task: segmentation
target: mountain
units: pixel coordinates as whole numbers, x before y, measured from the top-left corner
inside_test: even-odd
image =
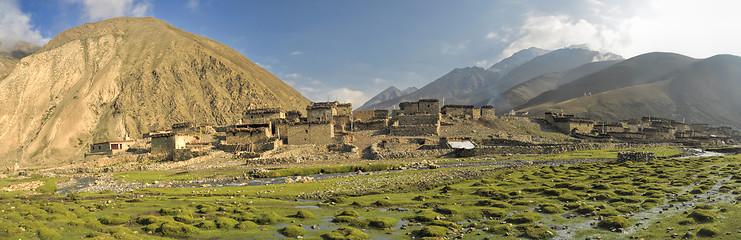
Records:
[[[413,87],[409,87],[403,90],[400,90],[394,86],[391,86],[367,101],[362,106],[357,109],[365,109],[367,110],[369,106],[383,102],[389,100],[400,97],[418,90],[417,88]]]
[[[233,49],[207,38],[186,32],[155,18],[117,18],[86,24],[64,31],[39,50],[20,60],[20,64],[0,83],[0,138],[0,161],[4,166],[16,161],[22,166],[41,166],[65,163],[82,157],[91,142],[119,140],[125,137],[140,138],[141,134],[156,129],[165,129],[174,123],[188,121],[206,122],[217,125],[233,123],[240,120],[245,109],[259,107],[281,107],[288,110],[302,109],[310,102],[295,90]]]
[[[689,123],[708,123],[712,125],[732,126],[737,129],[741,128],[741,97],[738,93],[741,89],[741,56],[721,55],[699,60],[672,53],[648,53],[619,63],[591,75],[562,86],[555,90],[545,93],[529,102],[524,109],[534,114],[541,114],[545,111],[563,111],[600,120],[615,120],[650,116],[684,120]],[[583,91],[592,91],[591,95],[584,96]],[[582,84],[581,90],[574,84]]]
[[[581,66],[567,71],[544,74],[520,84],[498,95],[493,104],[495,108],[502,113],[507,112],[513,108],[523,104],[546,91],[553,90],[560,86],[606,68],[620,61],[618,60],[612,60],[608,61],[602,61],[590,63]]]
[[[667,53],[655,52],[641,55],[632,58],[613,65],[603,70],[571,82],[562,86],[555,90],[546,92],[532,99],[518,108],[523,108],[550,103],[556,103],[570,99],[581,97],[590,93],[594,94],[626,87],[655,82],[661,80],[661,77],[671,72],[688,66],[698,60],[674,53]]]
[[[459,101],[457,97],[467,95],[479,88],[483,87],[486,83],[496,77],[497,73],[478,67],[469,67],[467,68],[458,68],[419,89],[409,94],[404,95],[371,105],[364,104],[359,110],[380,109],[392,109],[401,102],[406,101],[416,101],[425,98],[432,98],[445,99],[445,103],[466,104],[466,101]]]
[[[372,102],[375,97],[364,104],[359,110],[380,109],[392,109],[403,101],[415,101],[424,98],[436,98],[440,99],[445,98],[447,103],[465,104],[469,104],[470,94],[475,91],[488,85],[493,83],[520,65],[548,52],[549,51],[533,47],[519,51],[511,56],[493,65],[487,69],[477,67],[457,68],[414,92],[379,102]]]
[[[493,84],[471,94],[469,102],[476,105],[494,104],[495,99],[501,93],[524,82],[544,74],[567,71],[591,62],[615,60],[622,60],[621,56],[611,53],[605,53],[582,48],[572,47],[568,47],[546,53],[531,60],[515,68]]]
[[[0,81],[2,81],[6,76],[10,74],[20,59],[29,55],[38,50],[40,47],[36,45],[23,41],[19,41],[10,48],[0,48]],[[0,46],[2,46],[1,42]]]

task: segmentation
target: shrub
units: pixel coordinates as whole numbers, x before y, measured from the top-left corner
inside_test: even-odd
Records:
[[[587,214],[591,213],[595,211],[595,208],[592,206],[588,205],[584,204],[586,205],[582,205],[576,209],[575,208],[575,212],[579,213],[580,214]]]
[[[598,227],[603,228],[609,229],[614,228],[624,228],[628,227],[629,223],[628,222],[625,218],[617,216],[611,216],[605,218],[598,223]]]
[[[314,218],[314,216],[312,212],[304,209],[300,209],[295,215],[296,216],[294,217],[301,218],[305,219]]]
[[[110,215],[106,215],[98,219],[102,224],[109,225],[118,225],[126,223],[128,223],[131,217],[127,214],[121,213],[114,213]]]
[[[493,227],[490,227],[487,231],[494,234],[503,235],[507,235],[511,234],[513,230],[513,226],[510,224],[500,224]]]
[[[414,218],[416,221],[423,222],[430,222],[434,220],[438,215],[438,214],[430,210],[424,209],[426,210],[422,210],[418,211],[416,216],[414,216]]]
[[[424,237],[443,237],[447,235],[448,229],[444,227],[438,226],[426,226],[420,230],[419,235],[423,236]]]
[[[675,200],[679,202],[687,202],[692,200],[694,198],[690,195],[686,194],[682,195],[679,195]]]
[[[424,201],[428,199],[429,199],[429,197],[421,195],[415,197],[411,200],[420,201]]]
[[[566,202],[572,202],[579,201],[580,199],[579,197],[573,194],[569,193],[566,193],[561,195],[557,198],[561,201]]]
[[[245,230],[248,229],[252,229],[258,226],[257,225],[255,222],[249,221],[243,221],[236,225],[236,228]]]
[[[460,212],[460,208],[456,206],[451,206],[445,205],[443,206],[439,206],[435,208],[435,212],[441,213],[442,214],[451,215]]]
[[[693,190],[688,193],[693,194],[700,194],[704,193],[704,190],[701,188],[694,188]]]
[[[265,213],[261,214],[255,218],[255,222],[261,225],[271,225],[279,222],[284,220],[285,219],[281,216],[273,212],[269,212],[271,213]]]
[[[219,217],[215,219],[214,222],[215,223],[217,228],[233,228],[239,223],[238,221],[231,218],[225,217]]]
[[[699,230],[697,234],[697,236],[706,237],[713,237],[718,235],[719,231],[717,228],[710,226],[706,227],[704,227]]]
[[[536,222],[542,219],[543,217],[536,213],[528,212],[523,212],[525,213],[520,213],[513,215],[506,219],[507,222],[509,222],[517,224],[529,223]]]
[[[185,223],[186,224],[191,224],[195,222],[196,221],[192,216],[183,214],[184,215],[178,215],[173,217],[173,220],[179,222]]]
[[[62,239],[62,236],[56,231],[52,229],[46,227],[42,227],[38,229],[37,232],[39,239],[43,240],[47,240]]]
[[[552,232],[546,227],[542,225],[536,225],[532,224],[534,225],[525,225],[522,230],[523,232],[523,236],[524,236],[531,239],[549,239],[555,236],[553,232]]]
[[[544,204],[539,206],[539,211],[545,213],[551,214],[556,213],[561,213],[565,211],[560,207],[554,204]]]
[[[216,229],[217,227],[215,222],[213,221],[205,220],[196,224],[195,226],[199,228],[209,230]]]
[[[502,209],[496,208],[486,208],[485,210],[484,208],[482,212],[485,217],[488,217],[501,218],[505,216],[506,216],[507,213]]]
[[[496,200],[481,200],[476,203],[476,205],[481,206],[486,206],[502,208],[511,208],[512,206],[511,204],[504,202]]]
[[[325,239],[330,240],[361,240],[368,239],[369,235],[361,231],[354,228],[348,227],[344,227],[332,231],[321,236]]]
[[[379,200],[378,200],[371,205],[379,207],[384,207],[392,205],[390,201],[386,199],[381,199]]]
[[[356,221],[356,217],[348,216],[336,216],[332,221],[332,222],[337,223],[352,223]]]
[[[181,223],[179,222],[169,221],[162,224],[157,231],[165,236],[172,237],[186,237],[194,233],[198,232],[198,229],[192,226]]]
[[[375,218],[370,218],[362,219],[358,220],[353,223],[354,226],[363,228],[367,226],[377,228],[391,228],[395,226],[398,222],[398,220],[394,218],[384,217],[373,217]]]
[[[162,222],[166,221],[166,219],[159,217],[151,215],[140,215],[142,216],[138,216],[136,220],[137,223],[143,225],[148,225],[153,223]]]
[[[307,230],[302,227],[301,227],[294,225],[289,225],[280,230],[280,233],[287,237],[290,237],[295,238],[306,234]]]
[[[622,213],[614,208],[607,208],[599,211],[598,214],[600,216],[616,216],[621,214]]]
[[[186,212],[186,211],[184,208],[180,207],[176,208],[162,208],[159,210],[159,214],[163,216],[169,215],[172,216],[179,215]]]
[[[683,225],[690,225],[695,224],[695,221],[693,219],[689,218],[688,219],[684,219],[679,221],[678,224]]]
[[[692,218],[697,222],[702,223],[706,223],[715,221],[716,218],[717,220],[717,215],[713,212],[701,209],[697,209],[692,212],[692,213],[688,216]]]
[[[350,216],[355,217],[359,216],[359,213],[357,211],[353,210],[345,210],[338,215],[339,216]]]

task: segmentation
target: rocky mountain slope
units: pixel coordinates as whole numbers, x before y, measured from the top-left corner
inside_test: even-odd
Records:
[[[520,106],[535,97],[547,91],[556,89],[560,86],[601,70],[621,61],[617,60],[604,61],[589,63],[567,71],[550,73],[544,74],[522,83],[500,94],[495,98],[493,106],[502,113],[508,112],[514,107]]]
[[[404,95],[409,94],[419,89],[415,87],[409,87],[403,90],[400,90],[394,86],[391,86],[367,101],[361,106],[357,109],[363,110],[374,109],[371,106],[385,101],[400,97]]]
[[[629,59],[593,74],[564,85],[555,90],[547,92],[525,104],[523,108],[533,115],[541,114],[545,111],[562,111],[602,120],[615,120],[648,116],[669,118],[677,120],[684,120],[689,123],[707,123],[718,126],[731,126],[741,130],[741,97],[738,93],[741,88],[741,57],[728,55],[720,55],[705,59],[699,60],[672,53],[649,53]],[[585,96],[583,92],[590,92],[593,94]]]
[[[155,18],[115,18],[73,28],[61,33],[38,51],[22,59],[17,66],[0,84],[0,146],[0,162],[4,165],[15,161],[24,166],[34,166],[59,164],[81,157],[87,149],[88,143],[111,140],[119,140],[125,137],[140,138],[142,133],[157,129],[164,129],[177,122],[192,121],[220,124],[233,123],[241,119],[243,111],[251,107],[280,107],[290,110],[302,109],[310,102],[291,87],[229,47],[204,37],[188,33]]]

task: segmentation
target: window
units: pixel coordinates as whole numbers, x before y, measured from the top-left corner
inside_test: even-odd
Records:
[[[308,135],[308,129],[304,131],[307,133]]]

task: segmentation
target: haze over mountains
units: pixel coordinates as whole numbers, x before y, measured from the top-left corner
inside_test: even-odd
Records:
[[[547,111],[561,111],[605,121],[610,121],[647,116],[669,118],[690,123],[707,123],[718,126],[730,126],[741,129],[741,98],[737,92],[741,91],[741,58],[730,55],[719,55],[706,59],[695,59],[675,53],[654,52],[637,56],[626,60],[615,54],[598,52],[576,46],[548,52],[534,48],[523,50],[486,70],[474,67],[454,70],[413,93],[363,107],[368,108],[389,108],[402,101],[412,101],[422,98],[445,98],[445,104],[494,105],[499,115],[514,111],[528,112],[530,116],[540,116]],[[503,65],[508,66],[504,71],[494,67]],[[531,57],[520,57],[524,53]]]
[[[191,121],[224,124],[234,123],[240,120],[245,109],[261,107],[281,107],[288,110],[304,109],[309,101],[294,89],[229,47],[209,39],[183,31],[156,18],[115,18],[73,28],[61,33],[35,53],[22,59],[6,77],[0,79],[0,128],[0,161],[17,162],[22,166],[29,166],[61,163],[83,155],[89,143],[121,139],[125,137],[140,138],[142,133],[157,129],[166,129],[173,123]]]
[[[445,103],[456,104],[468,104],[481,105],[490,104],[498,94],[510,88],[540,75],[547,73],[565,71],[591,62],[608,60],[623,59],[619,56],[611,53],[603,53],[586,49],[581,46],[574,46],[552,51],[535,48],[524,49],[486,69],[475,67],[456,69],[414,92],[391,100],[371,105],[364,105],[362,109],[383,108],[390,109],[403,101],[415,101],[422,98],[445,98]]]

